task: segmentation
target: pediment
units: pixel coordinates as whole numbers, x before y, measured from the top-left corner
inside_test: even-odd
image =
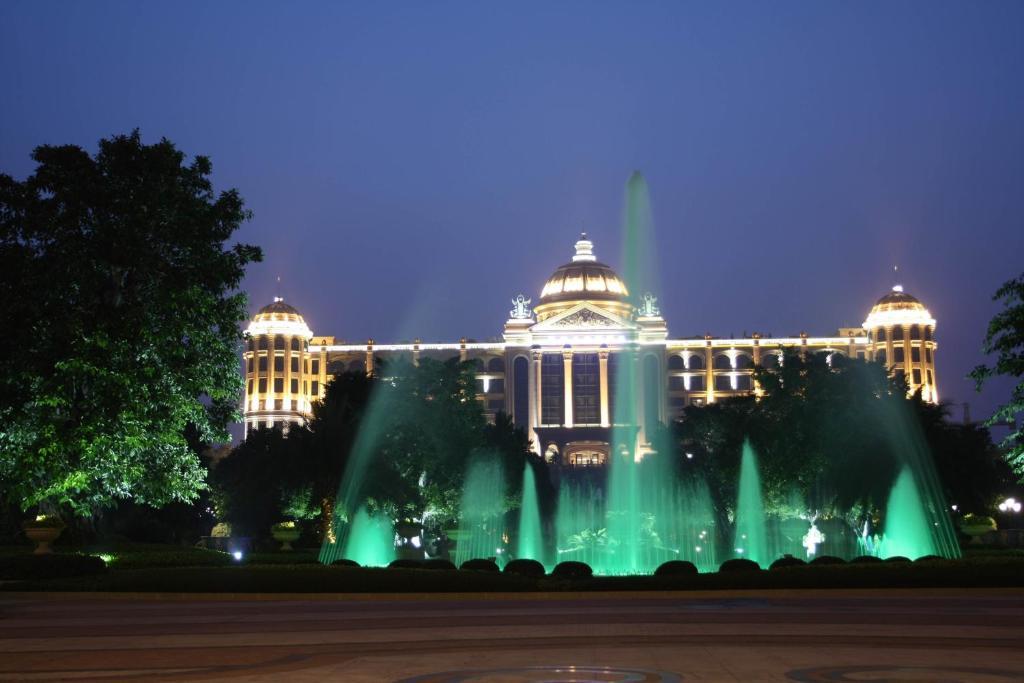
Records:
[[[559,331],[586,329],[587,330],[631,330],[636,328],[635,324],[590,303],[584,302],[570,309],[536,324],[531,328],[531,332]]]

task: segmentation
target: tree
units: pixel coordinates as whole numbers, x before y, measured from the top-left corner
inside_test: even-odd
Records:
[[[971,373],[979,391],[986,381],[996,376],[1005,376],[1017,379],[1017,384],[1012,391],[1009,402],[1000,406],[986,422],[989,426],[1002,423],[1012,424],[1011,431],[1002,443],[1006,450],[1006,458],[1020,478],[1024,483],[1024,428],[1016,420],[1017,416],[1024,412],[1024,273],[1017,278],[1004,283],[995,293],[993,300],[1003,302],[1004,309],[990,321],[984,342],[983,349],[986,354],[998,354],[994,366],[979,365]]]
[[[212,167],[206,156],[190,161],[168,140],[145,146],[138,132],[101,140],[95,157],[77,146],[41,146],[32,153],[38,167],[24,182],[0,174],[0,316],[6,323],[0,347],[0,480],[23,509],[39,504],[68,506],[80,516],[125,499],[154,506],[193,499],[202,486],[205,471],[184,437],[186,426],[193,424],[202,442],[227,440],[227,424],[235,419],[242,384],[238,369],[240,323],[247,318],[245,296],[237,290],[247,264],[262,257],[256,246],[224,244],[248,215],[236,190],[214,193],[210,178]]]

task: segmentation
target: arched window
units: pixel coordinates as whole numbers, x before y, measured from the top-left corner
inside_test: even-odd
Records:
[[[487,367],[490,372],[504,372],[505,368],[504,359],[496,357],[491,359],[488,363]]]
[[[255,341],[251,336],[247,341],[247,348],[250,352],[255,350]]]
[[[761,356],[761,366],[767,369],[773,369],[779,367],[779,356],[775,353],[766,353]]]
[[[348,363],[348,371],[356,373],[363,373],[366,371],[366,367],[365,360],[353,360]]]
[[[924,331],[924,339],[929,341],[932,340],[932,330],[931,326],[925,326]]]
[[[736,357],[736,368],[741,369],[748,369],[752,367],[753,363],[751,357],[745,354],[740,353]]]
[[[675,354],[669,356],[668,361],[668,370],[685,370],[685,365],[682,356]]]
[[[720,354],[715,356],[713,361],[713,365],[715,369],[732,369],[732,364],[730,358],[724,354]]]
[[[470,361],[473,363],[474,367],[477,372],[483,372],[485,369],[485,365],[482,359],[479,358],[475,358]]]
[[[875,353],[875,361],[880,363],[884,365],[887,363],[887,357],[885,349],[878,349]]]
[[[921,333],[920,326],[915,324],[910,327],[910,340],[921,340]]]
[[[529,362],[527,358],[522,356],[517,356],[513,362],[513,378],[514,394],[512,406],[514,422],[517,427],[524,428],[528,427],[529,411]]]
[[[285,350],[285,343],[283,335],[276,335],[274,339],[274,350]]]
[[[268,346],[268,337],[261,335],[258,339],[258,346],[260,350],[267,350]]]
[[[892,333],[892,338],[895,342],[895,340],[903,340],[904,336],[903,330],[902,326],[894,326]]]
[[[292,337],[290,345],[292,351],[299,351],[301,347],[301,340],[297,337]]]
[[[698,353],[692,353],[688,358],[688,368],[692,370],[703,369],[705,368],[703,355]]]
[[[875,340],[879,342],[883,342],[887,340],[887,334],[885,328],[879,328],[877,330],[875,336]]]

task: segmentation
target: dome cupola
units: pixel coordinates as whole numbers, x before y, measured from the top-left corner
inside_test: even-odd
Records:
[[[629,301],[629,292],[624,282],[611,267],[597,260],[593,250],[593,243],[584,232],[575,244],[575,252],[570,261],[558,267],[545,283],[541,291],[539,302],[535,309],[539,321],[572,307],[583,301],[590,301],[609,309],[616,314],[629,317],[633,308]]]
[[[314,335],[298,310],[285,302],[282,297],[275,297],[273,302],[261,308],[252,319],[246,331],[250,336],[267,335],[286,335],[297,336],[307,340]]]
[[[870,311],[863,327],[870,331],[874,329],[888,327],[896,325],[922,325],[934,327],[937,323],[928,310],[918,299],[904,291],[902,285],[896,284],[890,292],[880,298]]]

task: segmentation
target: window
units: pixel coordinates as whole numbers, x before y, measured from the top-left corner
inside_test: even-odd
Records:
[[[292,394],[298,394],[299,383],[298,379],[291,379],[290,384],[290,390]]]
[[[933,375],[931,370],[927,370],[927,376],[928,384],[934,385]]]
[[[875,361],[880,363],[884,365],[887,363],[887,358],[886,351],[883,347],[882,349],[878,349],[875,353]]]
[[[761,356],[760,363],[761,361],[761,366],[767,369],[776,369],[779,365],[779,358],[777,354],[773,353],[768,353]]]
[[[912,371],[913,383],[920,386],[922,378],[921,369],[915,369]]]
[[[921,333],[920,326],[915,324],[910,327],[910,340],[921,340]]]
[[[504,360],[501,358],[492,358],[488,363],[487,367],[489,372],[504,372],[505,368]]]
[[[892,340],[903,340],[904,336],[903,330],[902,326],[897,326],[893,328],[892,335]]]
[[[274,356],[274,369],[275,373],[283,373],[284,369],[284,356]]]
[[[691,376],[689,386],[690,391],[705,391],[705,378],[702,374],[698,376]]]
[[[857,359],[863,361],[865,358],[865,352],[863,351],[857,351]]]
[[[563,423],[564,415],[563,401],[564,397],[564,368],[562,354],[558,353],[552,354],[548,353],[542,355],[541,380],[541,396],[542,402],[541,423],[548,425],[558,425]]]
[[[504,393],[505,390],[504,385],[504,379],[500,378],[490,380],[489,393]]]
[[[504,411],[504,401],[500,399],[494,399],[489,401],[488,408],[490,412],[497,412]]]
[[[688,358],[688,368],[692,370],[704,368],[704,360],[701,354],[696,353],[692,353]]]
[[[683,377],[677,376],[669,376],[669,391],[681,391],[685,390],[685,382]]]
[[[924,333],[924,339],[929,341],[932,340],[932,330],[931,326],[925,326]]]
[[[894,347],[894,354],[893,361],[896,363],[903,363],[905,360],[904,348],[902,346]]]
[[[932,353],[930,348],[926,348],[925,353],[926,360],[928,363],[932,363]]]
[[[300,339],[296,337],[292,337],[290,345],[292,351],[299,351],[301,347],[300,346]]]
[[[885,328],[878,328],[875,337],[876,341],[883,342],[887,340],[887,336]]]
[[[911,347],[911,358],[912,362],[920,362],[921,358],[920,347]]]
[[[266,393],[267,389],[267,380],[268,379],[264,378],[259,379],[258,389],[260,394]]]
[[[250,350],[250,352],[255,350],[255,340],[251,337],[249,337],[246,343],[246,347],[249,352]]]
[[[752,388],[752,379],[750,375],[741,375],[736,378],[736,389],[742,391],[750,391]]]
[[[278,377],[274,379],[274,393],[282,393],[284,390],[284,382],[283,378]]]
[[[736,368],[741,369],[747,369],[751,368],[753,364],[751,357],[745,354],[738,354],[736,357]]]
[[[247,393],[252,395],[253,391],[254,381],[251,379],[249,381],[248,379]]]
[[[299,374],[299,358],[296,356],[292,356],[290,364],[292,374]]]
[[[267,370],[268,361],[267,360],[267,356],[264,355],[259,357],[258,367],[259,365],[259,371],[265,373]]]
[[[685,369],[685,364],[682,357],[678,355],[674,354],[669,357],[667,366],[669,370],[681,370]]]
[[[514,394],[512,407],[515,427],[526,428],[529,418],[529,360],[521,355],[513,360],[513,382]]]
[[[682,409],[685,405],[685,398],[680,396],[675,397],[669,397],[669,404],[672,408],[677,409]]]
[[[319,366],[320,362],[318,358],[311,361],[311,371],[310,369],[311,374],[318,375],[319,373]]]
[[[278,411],[283,410],[283,399],[275,399],[274,402],[274,409]]]
[[[572,359],[573,409],[573,418],[575,424],[596,424],[600,422],[599,383],[598,355],[594,353],[575,353]]]
[[[267,350],[268,346],[268,338],[261,335],[258,339],[258,348],[261,350]]]
[[[274,350],[285,350],[285,343],[283,335],[276,335],[274,339]]]
[[[311,392],[313,396],[319,396],[319,382],[315,380],[311,382]]]
[[[731,377],[727,375],[715,375],[715,382],[714,386],[716,391],[730,391],[733,389],[732,384]]]
[[[247,362],[247,369],[248,373],[252,373],[254,369],[254,361],[252,357],[249,357],[248,361]]]
[[[713,363],[714,369],[732,369],[732,364],[730,359],[727,355],[721,354],[714,357]]]

